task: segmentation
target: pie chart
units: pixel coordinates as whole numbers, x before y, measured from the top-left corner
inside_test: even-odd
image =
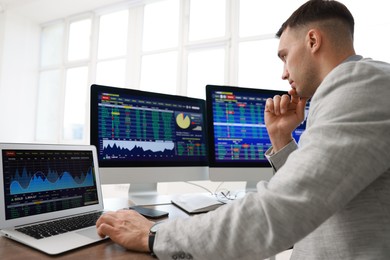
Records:
[[[184,115],[184,113],[179,113],[176,117],[176,122],[178,126],[182,129],[186,129],[189,128],[190,124],[191,124],[190,117],[188,115]]]

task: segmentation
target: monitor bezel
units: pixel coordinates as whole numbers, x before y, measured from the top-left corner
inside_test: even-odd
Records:
[[[135,167],[143,168],[150,167],[154,168],[161,167],[181,167],[186,166],[190,167],[195,166],[208,166],[208,150],[207,117],[205,100],[201,99],[183,96],[151,92],[140,90],[102,85],[92,84],[90,94],[90,144],[96,146],[98,154],[99,167],[106,168],[137,168]],[[142,161],[107,161],[99,159],[99,144],[98,121],[98,103],[99,105],[98,95],[102,92],[109,92],[128,95],[134,95],[148,98],[165,99],[169,98],[176,102],[192,102],[197,104],[202,109],[200,109],[203,119],[203,124],[206,155],[205,160],[182,160],[160,161]]]

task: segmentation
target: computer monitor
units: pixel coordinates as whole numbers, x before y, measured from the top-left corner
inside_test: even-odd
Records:
[[[287,92],[272,90],[256,89],[227,86],[206,85],[206,103],[208,122],[209,142],[209,163],[210,167],[209,172],[210,180],[215,181],[247,181],[247,190],[255,189],[258,181],[271,179],[273,173],[272,169],[264,154],[271,144],[265,125],[264,118],[264,111],[267,98],[277,95],[283,95]],[[298,141],[305,128],[305,121],[293,132],[293,137]]]
[[[129,196],[136,204],[150,204],[169,203],[171,199],[157,194],[157,182],[208,180],[208,150],[206,122],[205,101],[200,99],[121,88],[98,85],[91,85],[91,116],[90,125],[91,131],[90,142],[97,147],[99,164],[102,184],[130,183]]]

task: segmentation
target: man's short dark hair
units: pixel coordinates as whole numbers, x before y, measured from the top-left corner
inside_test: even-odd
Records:
[[[288,27],[292,28],[306,25],[310,23],[315,22],[333,19],[336,19],[343,22],[348,27],[352,37],[354,33],[354,19],[352,15],[348,9],[345,5],[339,2],[331,0],[309,0],[295,11],[283,24],[279,30],[276,34],[277,37],[280,38],[282,34],[286,29]]]

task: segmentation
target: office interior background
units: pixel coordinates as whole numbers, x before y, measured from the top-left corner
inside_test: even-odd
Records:
[[[0,0],[0,142],[24,142],[72,144],[89,144],[89,88],[92,83],[201,98],[205,98],[205,84],[218,84],[257,88],[289,90],[288,83],[281,80],[282,63],[276,56],[278,41],[274,36],[283,21],[305,1],[300,0],[83,0]],[[341,0],[351,11],[355,18],[355,45],[357,53],[364,56],[390,62],[389,33],[390,19],[388,15],[390,4],[384,0],[359,1],[353,0]]]
[[[196,97],[205,98],[204,88],[205,84],[221,84],[255,88],[288,89],[288,83],[281,80],[282,66],[276,55],[278,40],[273,36],[283,22],[304,0],[153,0],[0,0],[0,142],[70,143],[89,144],[89,87],[93,83]],[[390,24],[387,11],[390,4],[384,0],[362,1],[342,0],[355,16],[356,24],[355,43],[358,54],[390,62],[390,52],[387,46],[390,39],[387,30]]]
[[[205,84],[220,84],[256,88],[289,90],[288,83],[281,80],[282,63],[276,56],[278,41],[274,36],[281,24],[304,0],[124,0],[0,0],[0,142],[76,143],[89,145],[89,88],[92,83],[195,97],[205,98]],[[388,46],[390,36],[387,32],[390,22],[387,11],[390,4],[384,0],[360,1],[342,0],[355,16],[356,24],[355,42],[357,53],[380,60],[390,61],[390,52]]]

